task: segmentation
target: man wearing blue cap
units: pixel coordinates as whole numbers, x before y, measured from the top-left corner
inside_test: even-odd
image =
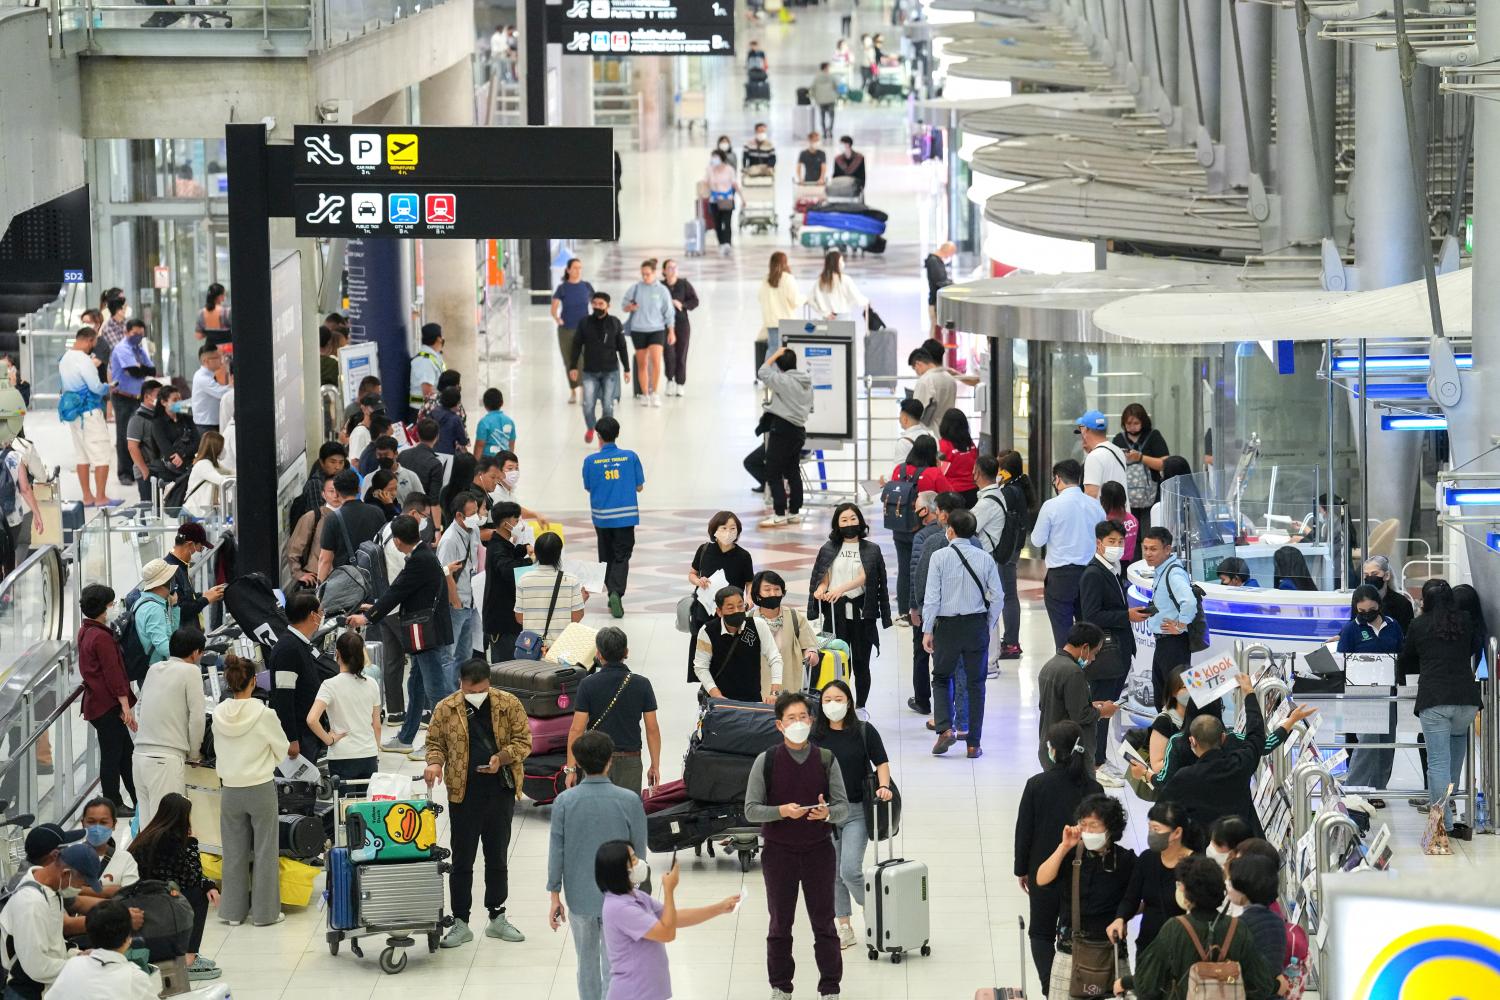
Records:
[[[70,955],[65,937],[64,896],[77,896],[77,890],[87,887],[102,894],[100,879],[102,863],[95,849],[79,842],[86,832],[82,828],[66,831],[55,824],[41,824],[28,831],[24,844],[26,858],[32,866],[20,880],[0,913],[0,939],[6,945],[0,949],[0,963],[8,973],[3,1000],[38,1000],[58,976]]]
[[[1126,486],[1126,458],[1121,449],[1110,441],[1107,432],[1108,423],[1104,413],[1092,408],[1076,420],[1075,433],[1079,434],[1086,455],[1083,465],[1083,491],[1098,500],[1103,484],[1111,481],[1118,482],[1123,490]]]

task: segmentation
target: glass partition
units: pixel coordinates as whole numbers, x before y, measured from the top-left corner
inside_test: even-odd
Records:
[[[1345,585],[1349,560],[1345,505],[1338,503],[1328,507],[1326,470],[1313,466],[1258,466],[1249,450],[1236,467],[1171,478],[1161,485],[1161,525],[1172,532],[1176,551],[1197,581],[1217,581],[1221,563],[1233,557],[1243,561],[1256,585],[1269,588],[1336,591]]]

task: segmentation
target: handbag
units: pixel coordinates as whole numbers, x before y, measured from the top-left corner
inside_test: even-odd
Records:
[[[1118,952],[1113,942],[1084,936],[1081,930],[1080,889],[1083,849],[1081,842],[1076,848],[1073,863],[1073,880],[1071,892],[1071,932],[1070,939],[1072,962],[1068,995],[1073,998],[1089,998],[1113,996],[1113,983],[1117,977]]]
[[[563,573],[559,568],[556,578],[542,635],[529,630],[521,632],[516,641],[513,659],[540,661],[544,653],[545,636],[549,631],[559,594]]]
[[[675,625],[677,630],[685,634],[695,634],[712,616],[703,609],[697,598],[696,587],[693,593],[679,600],[676,606],[676,616]],[[756,434],[764,433],[758,426]],[[693,564],[697,565],[698,561],[696,556]],[[704,545],[697,551],[702,552]],[[762,421],[766,419],[763,414]]]
[[[888,786],[892,796],[884,809],[877,809],[878,798],[875,793],[879,786],[877,774],[871,771],[864,778],[864,796],[862,804],[866,825],[867,837],[872,843],[890,839],[899,833],[902,807],[902,799],[900,791],[893,778]],[[864,740],[863,728],[861,734]]]
[[[404,612],[397,616],[397,627],[400,635],[403,651],[409,655],[420,653],[436,649],[444,645],[436,640],[436,631],[434,624],[436,601],[434,607],[410,612]],[[442,598],[441,590],[438,599]]]

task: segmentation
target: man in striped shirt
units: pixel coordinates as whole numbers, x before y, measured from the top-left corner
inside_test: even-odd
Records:
[[[599,451],[584,460],[582,471],[583,485],[590,495],[591,515],[596,532],[599,560],[606,565],[605,583],[611,615],[615,618],[623,617],[623,597],[626,589],[630,559],[635,541],[635,526],[640,522],[637,495],[644,487],[644,473],[639,457],[632,451],[620,448],[615,444],[621,429],[618,420],[612,416],[599,419],[595,428],[600,441]]]

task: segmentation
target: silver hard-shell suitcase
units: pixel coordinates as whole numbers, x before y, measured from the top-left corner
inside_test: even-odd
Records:
[[[924,956],[930,954],[930,921],[928,891],[929,874],[926,863],[890,857],[883,861],[879,859],[880,850],[878,841],[875,847],[875,863],[864,869],[867,956],[875,961],[884,953],[890,954],[893,963],[899,963],[907,953],[917,952]],[[876,809],[891,807],[877,800]],[[894,840],[889,840],[891,850],[894,854]],[[873,903],[873,920],[869,915]]]
[[[686,256],[703,256],[706,240],[706,227],[700,202],[695,199],[693,203],[694,207],[694,214],[684,226],[684,252]]]
[[[444,886],[441,862],[435,860],[384,864],[356,865],[356,897],[359,922],[367,928],[441,926],[443,920]]]

